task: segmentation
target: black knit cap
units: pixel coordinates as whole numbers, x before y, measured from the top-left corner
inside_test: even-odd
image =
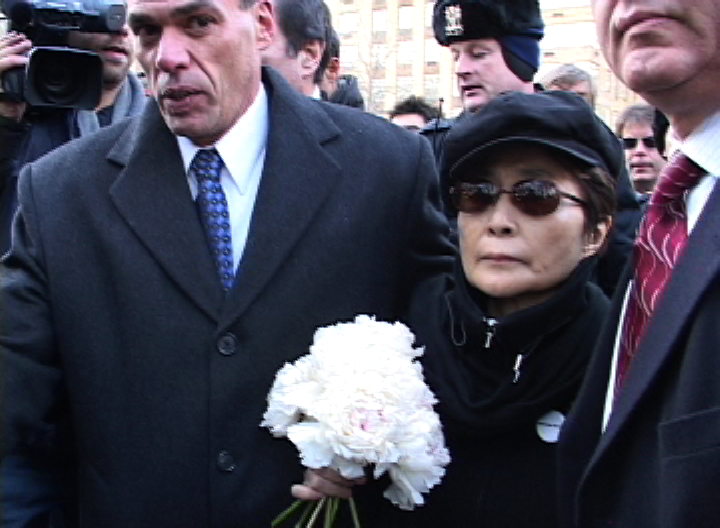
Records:
[[[620,173],[624,162],[623,150],[619,140],[594,112],[583,98],[571,92],[559,91],[548,91],[532,94],[509,92],[496,97],[476,113],[457,121],[446,136],[441,171],[445,180],[451,183],[476,169],[494,148],[502,144],[532,143],[563,153],[585,166],[603,168],[615,180]]]

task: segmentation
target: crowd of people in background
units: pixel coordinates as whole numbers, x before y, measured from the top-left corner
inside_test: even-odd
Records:
[[[0,528],[193,528],[268,525],[291,497],[307,500],[355,497],[367,526],[557,528],[718,526],[720,514],[713,487],[720,475],[720,334],[716,322],[720,309],[720,208],[718,138],[720,130],[720,8],[711,0],[590,0],[600,48],[615,75],[646,102],[626,107],[611,129],[595,112],[597,90],[591,74],[569,63],[538,77],[545,27],[538,0],[435,0],[432,21],[434,37],[451,59],[463,110],[455,117],[444,116],[441,102],[410,95],[383,117],[367,113],[357,77],[341,72],[340,42],[325,0],[127,0],[127,22],[119,32],[68,31],[67,46],[99,54],[103,85],[95,108],[31,105],[0,90]],[[382,497],[385,480],[345,479],[334,468],[304,469],[290,442],[277,442],[259,427],[275,372],[305,352],[316,329],[360,314],[407,323],[426,352],[421,360],[452,459],[442,483],[412,512],[398,510]],[[0,39],[0,74],[27,66],[33,42],[15,26]],[[342,511],[335,526],[352,526],[352,518]]]

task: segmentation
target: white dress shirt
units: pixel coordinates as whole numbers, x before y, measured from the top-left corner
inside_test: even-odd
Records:
[[[252,104],[227,133],[213,145],[205,147],[199,147],[186,137],[177,136],[177,140],[183,160],[193,201],[197,196],[198,181],[189,172],[190,165],[197,151],[202,148],[216,148],[224,163],[220,179],[228,203],[233,251],[233,264],[236,271],[246,244],[251,218],[264,165],[269,125],[268,100],[264,86],[262,84]]]
[[[679,145],[679,150],[702,168],[708,173],[698,183],[685,197],[686,203],[688,235],[692,232],[720,175],[720,111],[708,119]],[[604,432],[612,410],[617,363],[619,355],[620,341],[624,327],[624,322],[628,301],[633,284],[631,279],[626,290],[620,317],[617,328],[610,374],[606,395],[602,426]]]

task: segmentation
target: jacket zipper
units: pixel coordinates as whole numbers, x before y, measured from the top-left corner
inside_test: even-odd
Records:
[[[518,380],[520,375],[520,369],[522,362],[524,358],[523,354],[518,354],[516,358],[514,366],[513,365],[513,370],[514,374],[513,383],[517,383]]]
[[[513,368],[513,383],[517,383],[521,373],[520,369],[523,362],[526,357],[535,350],[540,343],[545,337],[564,325],[565,325],[570,318],[566,318],[559,323],[540,336],[523,351],[525,353],[519,353],[516,358]]]
[[[486,326],[486,333],[485,348],[489,349],[496,332],[496,327],[498,322],[496,318],[484,317],[484,322]],[[516,383],[519,378],[520,374],[520,367],[524,357],[523,354],[518,354],[515,361],[513,368],[514,376],[513,383]]]
[[[489,348],[496,331],[497,319],[484,317],[484,321],[486,326],[486,332],[485,349]]]

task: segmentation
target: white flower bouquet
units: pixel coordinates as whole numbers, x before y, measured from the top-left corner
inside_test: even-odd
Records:
[[[279,370],[268,396],[268,406],[261,425],[268,428],[275,437],[287,437],[298,449],[302,464],[309,468],[334,468],[345,478],[352,479],[364,476],[366,466],[373,466],[373,477],[378,478],[387,472],[392,482],[383,495],[400,508],[409,510],[424,503],[422,495],[440,482],[450,458],[444,442],[440,421],[432,406],[437,401],[424,381],[421,365],[416,360],[423,352],[423,348],[413,348],[414,335],[404,324],[375,321],[374,317],[359,314],[352,323],[341,323],[317,329],[309,353]],[[331,498],[316,504],[310,503],[296,526],[312,525],[325,505],[325,526],[332,526],[339,499]],[[286,519],[303,501],[298,501],[272,522],[275,527]],[[354,503],[349,499],[355,525],[359,525]]]

